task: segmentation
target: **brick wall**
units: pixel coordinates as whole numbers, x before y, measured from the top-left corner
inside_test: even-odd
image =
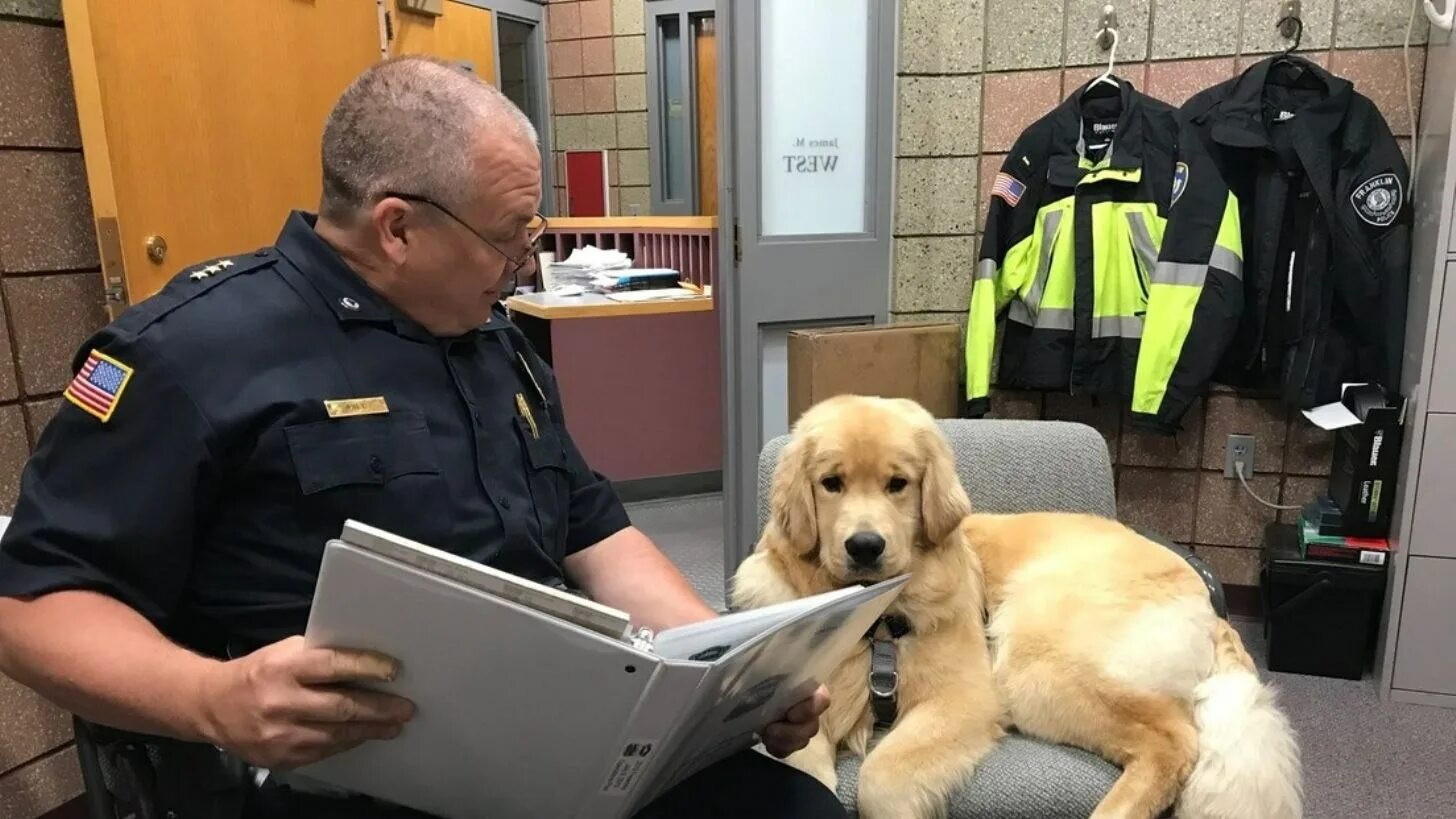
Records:
[[[644,15],[644,0],[553,0],[547,8],[548,72],[550,77],[558,210],[566,216],[564,151],[572,150],[607,150],[612,214],[625,216],[635,207],[644,215],[650,212],[650,193],[647,157],[648,137]]]
[[[964,321],[989,183],[1018,133],[1106,66],[1107,55],[1094,44],[1103,0],[904,0],[901,7],[898,97],[897,190],[892,310],[897,319]],[[1084,420],[1102,430],[1117,468],[1119,512],[1127,520],[1159,530],[1204,556],[1227,584],[1256,583],[1258,535],[1275,513],[1249,498],[1236,481],[1222,478],[1224,439],[1229,432],[1255,433],[1257,463],[1252,486],[1269,500],[1294,505],[1321,488],[1331,454],[1331,439],[1276,402],[1243,399],[1216,391],[1188,417],[1187,431],[1175,441],[1130,432],[1119,409],[1053,394],[995,394],[996,415]],[[1279,5],[1271,0],[1124,0],[1115,4],[1120,28],[1117,72],[1151,95],[1175,105],[1285,45],[1273,26]],[[1348,79],[1379,105],[1407,152],[1415,116],[1406,103],[1402,50],[1410,7],[1408,0],[1308,0],[1304,4],[1301,52]],[[1414,99],[1420,99],[1425,50],[1413,47]],[[1419,15],[1413,43],[1426,42],[1425,18]]]
[[[99,265],[58,0],[0,0],[0,202],[0,363],[0,511],[10,512],[17,497],[20,471],[41,430],[57,408],[75,348],[105,321]],[[54,809],[81,792],[80,777],[72,748],[69,717],[18,684],[0,675],[0,816],[29,819]]]

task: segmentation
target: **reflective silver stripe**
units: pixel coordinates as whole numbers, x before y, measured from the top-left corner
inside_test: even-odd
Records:
[[[1051,210],[1044,215],[1042,226],[1042,243],[1040,249],[1037,272],[1026,298],[1027,305],[1032,313],[1036,313],[1043,295],[1050,272],[1051,256],[1062,212],[1058,210]]]
[[[1093,318],[1093,326],[1092,337],[1097,338],[1106,338],[1111,337],[1129,339],[1137,339],[1142,337],[1144,321],[1141,316],[1102,316]]]
[[[1191,285],[1202,285],[1206,279],[1208,266],[1203,264],[1160,261],[1153,272],[1153,283],[1158,284]]]
[[[1126,214],[1129,224],[1134,246],[1142,262],[1143,269],[1151,273],[1157,265],[1157,258],[1158,252],[1154,244],[1143,214],[1138,212],[1130,212]]]
[[[1162,261],[1158,263],[1153,276],[1153,283],[1183,285],[1202,285],[1206,280],[1208,267],[1217,268],[1241,280],[1242,276],[1242,262],[1236,254],[1226,248],[1215,245],[1208,264],[1182,263]]]
[[[997,261],[993,259],[982,259],[977,265],[974,273],[973,280],[977,281],[985,279],[994,279],[999,269]]]
[[[1235,253],[1221,246],[1215,245],[1210,258],[1210,266],[1220,269],[1241,280],[1242,276],[1242,261]]]
[[[1037,311],[1034,324],[1034,329],[1053,330],[1063,330],[1070,331],[1074,329],[1074,314],[1072,308],[1043,308]]]
[[[1074,329],[1075,320],[1073,308],[1043,308],[1033,317],[1024,303],[1017,301],[1011,303],[1007,316],[1008,320],[1040,330],[1055,330],[1070,331]],[[1092,333],[1093,338],[1115,337],[1132,339],[1141,338],[1143,330],[1143,318],[1138,316],[1104,316],[1093,318]]]

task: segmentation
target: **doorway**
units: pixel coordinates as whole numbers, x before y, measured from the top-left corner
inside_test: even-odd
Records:
[[[891,284],[890,267],[896,4],[861,0],[798,0],[792,4],[759,0],[717,0],[713,24],[719,95],[717,115],[722,307],[720,311],[724,389],[724,584],[756,542],[762,517],[756,499],[768,476],[760,472],[758,457],[766,441],[787,431],[787,337],[795,328],[884,322],[888,319]]]

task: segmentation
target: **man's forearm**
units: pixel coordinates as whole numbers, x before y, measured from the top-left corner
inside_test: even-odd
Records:
[[[27,600],[0,597],[0,670],[58,705],[88,720],[119,729],[174,737],[189,741],[203,741],[202,680],[218,662],[192,653],[171,642],[135,610],[106,595],[82,591],[62,591]]]
[[[636,623],[657,630],[713,618],[718,614],[703,601],[683,575],[646,535],[634,527],[630,527],[566,559],[566,567],[574,582],[581,586],[593,599],[628,612]]]

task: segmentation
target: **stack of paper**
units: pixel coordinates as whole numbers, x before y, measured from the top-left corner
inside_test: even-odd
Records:
[[[611,300],[622,302],[642,302],[662,300],[675,300],[699,298],[702,294],[681,288],[665,289],[639,290],[608,293],[605,297]]]
[[[624,253],[617,250],[604,250],[591,245],[586,245],[574,250],[566,260],[554,262],[553,267],[562,267],[586,270],[609,270],[631,268],[631,259]]]

